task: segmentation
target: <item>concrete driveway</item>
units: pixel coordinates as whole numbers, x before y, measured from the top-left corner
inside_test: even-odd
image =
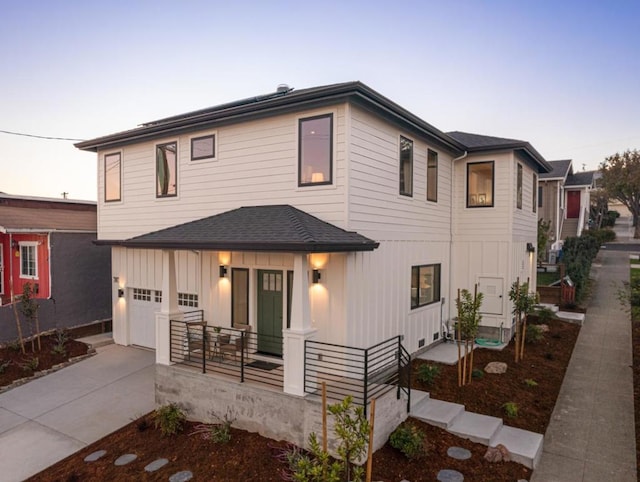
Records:
[[[151,351],[114,345],[97,348],[97,355],[11,390],[0,395],[0,479],[5,482],[23,480],[123,426],[135,418],[154,409],[155,354]]]

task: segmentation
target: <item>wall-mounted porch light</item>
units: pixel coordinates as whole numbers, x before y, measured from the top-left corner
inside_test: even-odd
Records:
[[[219,274],[220,278],[224,278],[226,277],[228,272],[228,268],[224,265],[220,265],[219,268]]]
[[[534,253],[535,251],[535,249],[534,245],[530,242],[528,242],[526,246],[526,251],[529,253]]]
[[[312,282],[315,284],[319,283],[321,279],[321,275],[320,270],[316,269],[313,269],[312,274]]]
[[[120,298],[124,298],[125,294],[124,290],[123,288],[119,288],[118,291],[118,297]]]
[[[13,241],[12,239],[11,245],[14,250],[18,250],[18,246],[19,246],[17,241],[14,239]]]

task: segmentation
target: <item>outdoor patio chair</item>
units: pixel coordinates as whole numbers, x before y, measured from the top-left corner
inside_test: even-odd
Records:
[[[251,331],[251,326],[247,324],[237,324],[233,327],[244,332],[244,337],[240,333],[227,343],[221,343],[219,348],[223,359],[225,354],[233,355],[236,362],[239,351],[242,357],[242,352],[244,352],[244,360],[247,361],[247,352],[249,339]]]
[[[204,351],[206,355],[209,345],[206,330],[203,328],[207,325],[206,320],[201,322],[186,322],[187,336],[187,355],[189,362],[191,359],[191,353],[201,353]]]

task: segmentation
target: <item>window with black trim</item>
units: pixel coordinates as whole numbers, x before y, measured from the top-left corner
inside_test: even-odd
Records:
[[[426,197],[428,201],[437,202],[438,194],[437,192],[438,188],[438,153],[428,148],[427,159],[427,192]]]
[[[484,161],[486,162],[470,163],[467,164],[467,207],[493,207],[494,203],[494,161]]]
[[[205,136],[193,138],[191,140],[191,160],[194,161],[198,160],[211,159],[215,158],[215,134]]]
[[[156,197],[173,197],[177,196],[177,142],[169,142],[171,143],[160,144],[156,146]]]
[[[105,202],[121,201],[121,153],[112,153],[104,156],[104,198]]]
[[[536,174],[533,174],[532,187],[532,210],[535,214],[537,212],[538,200],[537,198],[538,194],[538,179]]]
[[[298,170],[298,185],[303,186],[332,184],[333,170],[332,166],[333,148],[333,113],[324,115],[306,118],[299,120],[299,132],[298,147],[299,151]]]
[[[523,189],[523,167],[521,164],[517,164],[517,180],[516,197],[516,201],[517,209],[522,209]]]
[[[540,207],[538,208],[543,207],[543,188],[544,187],[540,186],[537,189],[538,197],[537,206]]]
[[[412,197],[413,193],[413,141],[400,135],[399,169],[399,194]]]
[[[431,304],[440,301],[441,269],[441,264],[431,264],[427,265],[412,266],[411,271],[411,307],[412,309]]]

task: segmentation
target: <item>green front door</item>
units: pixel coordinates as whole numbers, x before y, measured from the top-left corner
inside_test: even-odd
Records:
[[[282,356],[282,336],[283,314],[283,275],[282,271],[265,270],[258,270],[258,318],[257,323],[258,345],[258,351],[264,353],[280,356]]]

